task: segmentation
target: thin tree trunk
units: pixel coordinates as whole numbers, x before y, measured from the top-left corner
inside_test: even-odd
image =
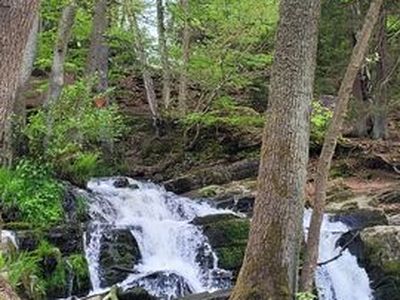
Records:
[[[277,34],[274,62],[272,70],[269,98],[269,107],[267,111],[258,181],[258,190],[249,239],[244,260],[231,300],[293,300],[296,290],[299,251],[302,231],[303,205],[309,142],[309,118],[314,79],[320,6],[320,0],[281,0],[280,5],[280,18]]]
[[[179,107],[178,109],[181,115],[183,115],[186,113],[188,104],[188,71],[190,56],[190,42],[191,34],[189,20],[189,0],[182,0],[180,1],[184,16],[184,22],[182,42],[182,48],[183,58],[182,67],[179,86],[178,103]]]
[[[154,87],[153,79],[152,79],[147,60],[147,57],[144,46],[144,41],[138,22],[137,18],[136,13],[133,9],[132,5],[128,5],[127,9],[128,13],[129,20],[135,35],[134,42],[135,49],[138,56],[139,61],[145,88],[147,100],[154,123],[154,124],[157,129],[157,124],[160,118],[159,117],[158,107]]]
[[[388,74],[388,45],[386,29],[386,13],[385,9],[382,9],[379,21],[378,36],[378,50],[379,60],[377,64],[377,84],[374,102],[373,115],[373,119],[372,139],[383,139],[387,138],[387,83],[386,78]]]
[[[68,49],[68,45],[71,35],[77,9],[76,1],[71,1],[63,10],[59,25],[53,60],[52,69],[50,77],[49,90],[47,97],[44,104],[46,107],[50,107],[57,102],[61,94],[64,83],[64,65]]]
[[[353,50],[351,58],[338,93],[338,97],[332,120],[326,134],[325,139],[318,163],[315,181],[316,190],[315,195],[314,206],[307,241],[306,255],[301,276],[300,285],[302,291],[312,291],[314,274],[317,265],[320,234],[320,229],[325,208],[326,190],[330,166],[339,135],[340,135],[353,85],[368,49],[368,44],[374,28],[379,16],[380,8],[384,0],[373,0],[368,11],[360,36]]]
[[[170,102],[170,95],[171,91],[170,82],[170,70],[168,58],[168,53],[166,37],[165,31],[164,16],[164,11],[163,0],[157,0],[157,18],[158,38],[159,56],[160,54],[163,76],[163,84],[162,97],[165,108],[168,109]]]
[[[58,32],[54,52],[52,68],[49,83],[49,90],[46,98],[44,102],[44,105],[47,110],[47,117],[46,124],[47,128],[44,143],[45,148],[48,146],[50,138],[52,135],[53,119],[51,109],[58,101],[60,98],[64,84],[64,65],[68,49],[68,45],[71,35],[77,9],[76,1],[72,0],[68,5],[64,7],[59,24]]]
[[[0,72],[0,165],[10,165],[12,157],[11,129],[11,119],[15,103],[16,96],[20,81],[24,52],[33,23],[38,10],[39,4],[38,0],[23,0],[16,1],[4,0],[0,0],[0,51],[1,55]]]
[[[106,33],[108,26],[107,8],[108,0],[97,0],[95,4],[91,36],[89,52],[86,68],[86,75],[90,77],[96,75],[98,80],[95,91],[99,93],[104,92],[108,89],[108,47],[106,39]]]

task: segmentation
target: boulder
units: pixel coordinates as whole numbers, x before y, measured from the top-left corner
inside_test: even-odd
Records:
[[[117,293],[118,299],[119,300],[156,300],[157,298],[149,294],[145,289],[137,287],[133,287],[135,288],[130,288],[126,290],[119,289]]]
[[[344,223],[354,230],[379,225],[387,225],[388,221],[386,216],[382,210],[374,209],[355,209],[351,210],[339,212],[330,218],[334,221],[339,221]]]
[[[364,247],[365,265],[366,269],[372,280],[372,286],[375,291],[375,299],[380,300],[388,299],[395,300],[400,300],[400,295],[398,288],[400,285],[400,226],[376,226],[374,227],[366,228],[361,232],[360,237]]]
[[[204,169],[197,170],[178,178],[172,179],[164,183],[166,189],[175,193],[180,194],[184,193],[210,185],[216,184],[219,185],[233,181],[256,177],[258,172],[259,160],[242,160],[229,165],[219,165]]]
[[[398,214],[388,217],[388,221],[389,225],[398,226],[400,226],[400,214]]]
[[[248,237],[250,225],[249,219],[240,218],[234,215],[228,214],[224,214],[222,215],[211,215],[203,217],[198,217],[193,220],[193,224],[201,226],[206,237],[207,237],[212,248],[216,252],[218,259],[218,267],[233,272],[233,279],[235,279],[240,269],[243,259]]]
[[[125,177],[119,177],[115,178],[115,179],[113,183],[113,186],[117,188],[124,188],[129,187],[130,183],[129,184],[129,179]]]
[[[100,240],[101,245],[99,261],[100,267],[101,287],[109,287],[124,280],[128,277],[129,273],[122,270],[133,270],[134,265],[138,263],[141,257],[138,245],[136,240],[129,229],[106,229]]]
[[[231,290],[221,290],[223,291],[219,291],[212,293],[204,292],[206,293],[195,294],[189,295],[179,299],[180,300],[225,300],[229,299],[230,293],[231,295]]]

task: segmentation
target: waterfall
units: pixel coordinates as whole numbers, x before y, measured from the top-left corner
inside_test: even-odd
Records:
[[[359,267],[356,257],[351,254],[347,249],[343,251],[337,244],[338,241],[343,234],[351,230],[347,225],[339,221],[332,222],[330,215],[325,215],[323,219],[320,236],[319,262],[325,262],[338,256],[342,250],[342,254],[334,260],[317,268],[316,273],[316,282],[318,294],[320,300],[366,300],[373,299],[372,292],[370,287],[368,275],[364,269]],[[310,222],[311,216],[311,210],[306,210],[304,218],[304,226],[306,233]]]
[[[191,223],[195,217],[232,212],[228,210],[216,209],[206,202],[193,200],[176,195],[155,184],[141,182],[129,179],[129,186],[121,188],[114,187],[115,178],[91,180],[88,184],[88,195],[91,221],[85,234],[85,251],[94,292],[102,291],[99,270],[100,241],[105,227],[128,228],[136,240],[141,254],[141,260],[134,268],[134,272],[118,284],[123,288],[137,286],[142,287],[152,294],[163,299],[173,299],[188,293],[197,293],[230,287],[230,280],[227,272],[218,268],[218,260],[201,229]],[[358,266],[356,257],[351,255],[346,249],[339,258],[318,268],[316,276],[316,282],[320,300],[362,300],[373,299],[366,272]],[[351,229],[342,222],[332,222],[327,214],[322,225],[319,262],[325,261],[337,256],[341,249],[336,244],[341,235]],[[207,256],[207,261],[211,258],[212,264],[202,264],[197,259],[200,252]],[[310,218],[310,211],[305,211],[304,226],[306,233]]]
[[[139,286],[148,290],[152,294],[167,300],[182,295],[188,292],[195,293],[215,290],[228,287],[230,279],[223,270],[218,269],[217,265],[218,261],[201,229],[190,223],[195,217],[213,214],[230,213],[230,211],[220,210],[211,207],[208,203],[191,200],[166,191],[161,187],[151,183],[144,183],[129,179],[130,187],[120,188],[114,187],[112,179],[97,179],[88,182],[89,195],[89,209],[92,220],[88,230],[90,234],[85,233],[85,250],[94,291],[100,291],[99,264],[100,241],[104,225],[110,225],[116,228],[129,228],[136,240],[141,254],[141,261],[134,269],[134,274],[131,274],[119,285],[124,288]],[[213,262],[211,266],[202,265],[198,260],[198,255],[200,251],[212,258]],[[221,274],[226,274],[221,280]],[[148,276],[152,274],[156,276]]]

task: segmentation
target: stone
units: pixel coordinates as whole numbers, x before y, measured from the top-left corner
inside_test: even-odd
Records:
[[[360,235],[362,243],[363,241],[365,261],[364,260],[365,267],[372,281],[371,285],[375,291],[374,296],[376,300],[383,300],[387,299],[400,300],[400,294],[397,289],[400,285],[400,226],[375,226],[363,230]]]
[[[398,214],[388,217],[388,223],[389,225],[400,226],[400,214]]]
[[[119,188],[124,188],[129,187],[130,183],[129,184],[129,179],[125,177],[119,177],[115,179],[113,183],[114,187]]]
[[[101,238],[100,242],[101,244],[99,261],[100,267],[101,287],[108,287],[120,282],[128,277],[129,273],[121,270],[133,270],[134,266],[138,263],[141,258],[140,251],[136,240],[129,229],[106,229]]]
[[[218,259],[218,267],[232,272],[234,280],[240,269],[243,259],[246,247],[250,227],[250,223],[249,219],[243,218],[230,214],[223,214],[221,215],[212,215],[196,218],[195,218],[192,223],[201,227],[206,237],[207,237],[212,248],[216,252]]]
[[[149,294],[145,289],[138,287],[133,287],[135,288],[130,288],[126,290],[118,289],[117,296],[118,296],[118,300],[156,300],[157,298]]]
[[[189,295],[179,299],[180,300],[225,300],[229,299],[229,297],[232,291],[230,290],[222,290],[212,293],[204,292],[206,293],[195,294]]]
[[[339,212],[330,218],[334,221],[339,221],[344,223],[349,226],[352,230],[361,229],[368,227],[379,225],[387,225],[388,221],[383,211],[378,209],[354,209],[350,210],[341,212]]]

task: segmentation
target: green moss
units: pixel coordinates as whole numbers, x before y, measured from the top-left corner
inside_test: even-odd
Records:
[[[88,264],[86,259],[84,255],[80,254],[73,254],[67,258],[67,262],[69,263],[71,267],[75,277],[75,281],[78,286],[79,289],[86,285],[90,277],[89,273]]]
[[[393,275],[394,275],[400,278],[400,261],[396,261],[392,260],[393,261],[388,261],[383,263],[383,269],[385,272],[386,273]]]
[[[240,268],[242,264],[246,248],[247,241],[245,240],[243,241],[238,242],[237,246],[224,247],[218,248],[216,249],[218,260],[219,258],[218,263],[219,267],[220,267],[227,270],[231,270],[238,271]]]

